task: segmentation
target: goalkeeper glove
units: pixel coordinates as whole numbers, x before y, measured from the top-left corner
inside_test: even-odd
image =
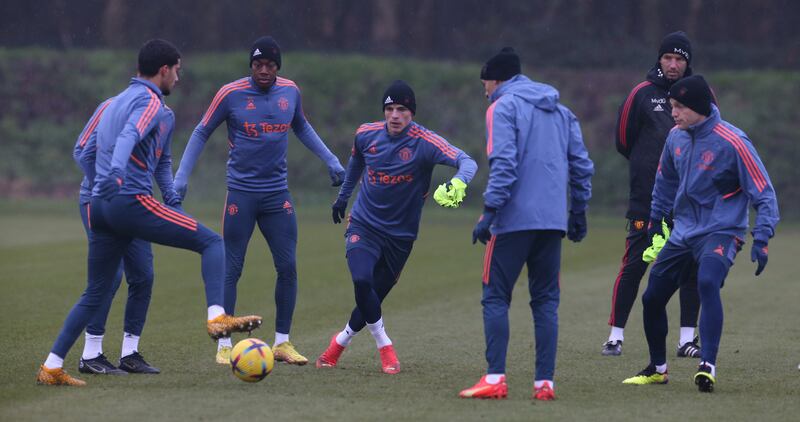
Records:
[[[434,193],[434,200],[443,207],[452,208],[458,208],[463,201],[466,195],[466,183],[457,178],[452,178],[450,182],[439,185]]]
[[[652,228],[649,228],[648,233],[652,232],[654,233],[651,239],[651,244],[644,252],[642,256],[642,260],[647,263],[654,262],[659,253],[666,243],[670,235],[670,230],[666,219],[664,219],[659,226],[661,228],[660,233]]]

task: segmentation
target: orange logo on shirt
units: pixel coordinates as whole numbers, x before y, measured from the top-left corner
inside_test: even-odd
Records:
[[[286,123],[280,124],[275,124],[264,122],[256,123],[252,123],[245,121],[243,124],[246,135],[250,137],[259,137],[259,131],[265,134],[272,133],[281,133],[288,132],[290,125]]]
[[[413,180],[413,174],[399,175],[393,175],[380,171],[376,171],[368,168],[368,180],[370,184],[374,185],[379,184],[390,185],[394,185],[404,183],[411,183]]]
[[[247,97],[247,104],[246,109],[249,110],[255,110],[256,108],[254,101],[252,97]]]
[[[644,227],[644,221],[640,220],[635,220],[634,222],[634,226],[636,230],[642,230]]]

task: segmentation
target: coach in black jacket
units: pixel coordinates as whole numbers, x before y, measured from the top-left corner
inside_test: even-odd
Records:
[[[620,107],[616,131],[616,146],[618,151],[629,160],[630,186],[629,204],[626,216],[629,222],[625,253],[622,260],[622,265],[613,287],[611,315],[608,322],[611,327],[609,338],[602,348],[602,355],[616,356],[621,354],[624,328],[637,295],[640,282],[649,265],[642,260],[643,251],[650,245],[646,226],[650,213],[650,207],[656,172],[663,147],[669,131],[675,124],[671,116],[671,106],[667,98],[668,90],[674,82],[691,74],[691,44],[685,33],[678,31],[667,35],[662,41],[659,51],[658,62],[648,73],[645,81],[635,86]],[[681,334],[677,352],[679,357],[697,357],[700,353],[694,334],[699,310],[699,300],[694,272],[684,278],[680,290],[681,316]]]

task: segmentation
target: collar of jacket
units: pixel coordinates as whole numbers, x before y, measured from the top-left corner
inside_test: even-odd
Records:
[[[132,78],[130,84],[132,85],[136,83],[143,84],[155,93],[162,99],[163,95],[161,91],[155,84],[148,80],[141,78],[137,77],[133,77],[135,78]]]
[[[718,109],[715,104],[711,104],[712,110],[711,114],[707,118],[700,122],[694,125],[689,126],[686,131],[692,134],[696,137],[704,137],[711,133],[713,130],[721,120],[721,116]]]
[[[509,90],[511,85],[515,82],[522,81],[531,81],[524,74],[518,74],[501,84],[490,97],[490,103],[493,103],[503,95]]]

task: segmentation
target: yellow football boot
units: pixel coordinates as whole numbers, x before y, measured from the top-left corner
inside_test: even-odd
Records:
[[[300,365],[301,366],[308,363],[308,359],[302,355],[298,353],[290,341],[286,341],[275,346],[272,349],[275,360],[284,362],[288,364]]]
[[[668,372],[662,373],[657,372],[654,365],[650,365],[635,376],[626,379],[621,383],[632,385],[664,384],[668,384]]]
[[[232,347],[220,347],[216,355],[216,363],[223,365],[231,365],[230,359],[231,355]]]
[[[262,317],[255,315],[240,317],[235,317],[231,315],[223,314],[211,320],[207,320],[207,330],[209,335],[212,339],[216,340],[222,337],[230,337],[231,333],[236,332],[249,332],[259,327],[262,322]]]
[[[76,386],[85,386],[86,382],[68,375],[62,368],[55,368],[51,369],[42,365],[37,375],[36,383],[40,385],[53,385]]]

